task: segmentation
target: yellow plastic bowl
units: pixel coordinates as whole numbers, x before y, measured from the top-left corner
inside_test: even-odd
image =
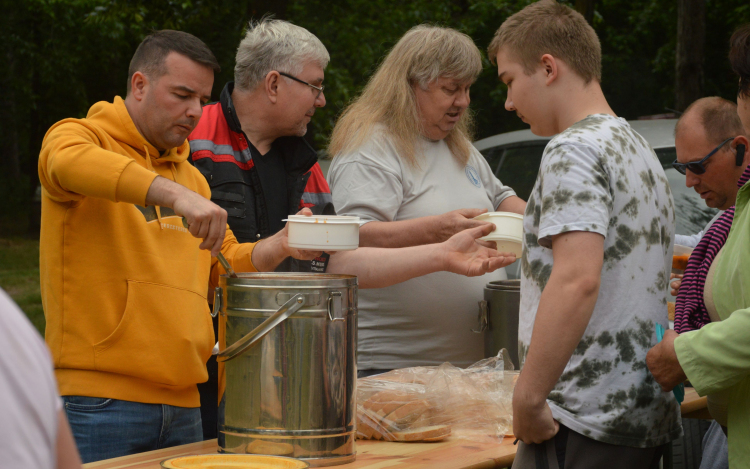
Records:
[[[276,456],[256,455],[226,454],[208,454],[204,455],[183,456],[170,459],[161,462],[162,468],[169,469],[238,469],[242,468],[263,469],[304,469],[309,467],[308,463],[292,458]]]

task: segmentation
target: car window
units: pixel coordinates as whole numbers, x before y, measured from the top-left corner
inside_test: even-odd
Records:
[[[488,161],[495,175],[505,184],[511,186],[522,199],[527,200],[535,182],[541,159],[546,143],[537,141],[517,143],[507,146],[500,146],[487,149],[481,152]],[[719,212],[715,209],[709,208],[694,190],[685,186],[685,177],[672,168],[671,164],[676,158],[676,153],[674,147],[659,149],[655,151],[663,167],[672,191],[675,203],[676,221],[676,233],[684,235],[696,234],[704,229],[706,224]]]
[[[480,152],[484,157],[487,161],[491,169],[496,176],[498,175],[498,168],[501,163],[502,157],[505,152],[505,147],[501,146],[495,146]]]
[[[519,146],[493,147],[482,152],[487,159],[495,175],[506,185],[511,186],[520,198],[527,200],[533,188],[539,168],[542,155],[547,142],[543,141]]]

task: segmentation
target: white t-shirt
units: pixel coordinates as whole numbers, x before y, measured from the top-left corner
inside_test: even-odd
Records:
[[[47,346],[25,316],[1,288],[0,291],[0,415],[2,419],[0,426],[0,467],[5,469],[56,468],[56,448],[58,413],[62,407],[53,371],[53,366]]]
[[[545,149],[538,177],[529,199],[524,220],[524,251],[521,261],[521,299],[519,323],[519,358],[523,366],[541,296],[553,267],[551,237],[564,232],[587,231],[605,236],[604,260],[598,297],[592,316],[580,342],[548,399],[554,418],[574,431],[601,442],[634,447],[652,447],[670,442],[681,435],[679,407],[671,392],[663,392],[647,368],[645,361],[646,353],[656,344],[655,323],[667,327],[666,292],[671,266],[675,220],[673,200],[666,176],[655,154],[643,138],[630,128],[625,120],[604,114],[588,116],[552,139]]]
[[[471,331],[477,328],[478,302],[482,300],[484,287],[489,281],[506,279],[505,271],[501,269],[493,273],[472,278],[446,272],[439,272],[412,279],[386,288],[359,290],[359,305],[358,365],[360,369],[389,369],[449,362],[457,366],[467,366],[483,358],[483,335]],[[367,221],[399,221],[440,214],[461,208],[482,208],[492,211],[506,198],[516,194],[496,178],[480,153],[474,149],[467,164],[458,163],[445,142],[420,139],[417,149],[424,156],[419,169],[409,167],[399,156],[383,129],[379,128],[365,145],[352,154],[340,155],[333,160],[328,176],[337,213],[341,215],[356,215]]]

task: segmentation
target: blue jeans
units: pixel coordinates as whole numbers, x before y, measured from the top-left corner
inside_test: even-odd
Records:
[[[169,447],[202,441],[202,426],[199,408],[188,408],[159,404],[148,404],[103,398],[76,396],[62,396],[68,420],[83,462],[87,463]]]

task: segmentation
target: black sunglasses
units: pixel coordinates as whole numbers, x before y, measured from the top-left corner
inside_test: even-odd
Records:
[[[677,170],[680,174],[686,175],[686,171],[689,169],[692,173],[697,174],[701,174],[705,173],[706,169],[703,164],[707,160],[716,153],[727,143],[731,141],[737,137],[728,138],[721,143],[706,156],[699,161],[697,161],[686,163],[679,163],[676,159],[672,164],[673,168]]]

